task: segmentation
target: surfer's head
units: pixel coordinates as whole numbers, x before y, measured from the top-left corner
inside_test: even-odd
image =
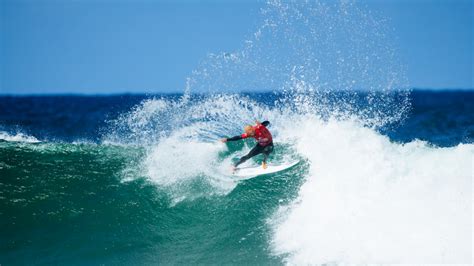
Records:
[[[254,130],[253,126],[249,125],[246,125],[244,128],[245,133],[248,135],[253,136],[255,132],[255,128]]]

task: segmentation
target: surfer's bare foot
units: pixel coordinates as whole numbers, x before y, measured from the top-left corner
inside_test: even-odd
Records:
[[[266,162],[262,162],[262,167],[263,169],[267,169],[267,165]]]

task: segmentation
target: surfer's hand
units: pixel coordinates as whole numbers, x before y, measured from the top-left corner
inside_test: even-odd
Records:
[[[227,142],[227,139],[225,138],[221,139],[220,141],[223,143]]]
[[[256,125],[260,125],[261,124],[259,120],[255,120]]]

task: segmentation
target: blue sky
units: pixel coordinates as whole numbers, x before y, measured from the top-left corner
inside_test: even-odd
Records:
[[[102,93],[183,91],[187,78],[208,53],[238,50],[244,40],[254,32],[259,22],[259,10],[264,3],[248,1],[113,1],[103,0],[99,1],[85,0],[79,1],[41,0],[0,0],[0,93],[14,94],[43,93]],[[412,87],[431,88],[473,88],[473,60],[472,39],[473,31],[473,10],[472,1],[392,1],[373,1],[362,2],[371,10],[389,19],[388,23],[393,28],[400,59],[405,65],[407,76]]]

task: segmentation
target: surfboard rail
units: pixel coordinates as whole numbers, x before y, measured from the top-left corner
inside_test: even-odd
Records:
[[[285,163],[278,165],[267,165],[269,166],[265,169],[264,169],[260,166],[254,166],[237,168],[237,169],[233,174],[233,176],[239,178],[237,179],[243,180],[253,178],[258,176],[270,174],[280,172],[288,169],[298,164],[301,161],[295,161],[290,163]]]

